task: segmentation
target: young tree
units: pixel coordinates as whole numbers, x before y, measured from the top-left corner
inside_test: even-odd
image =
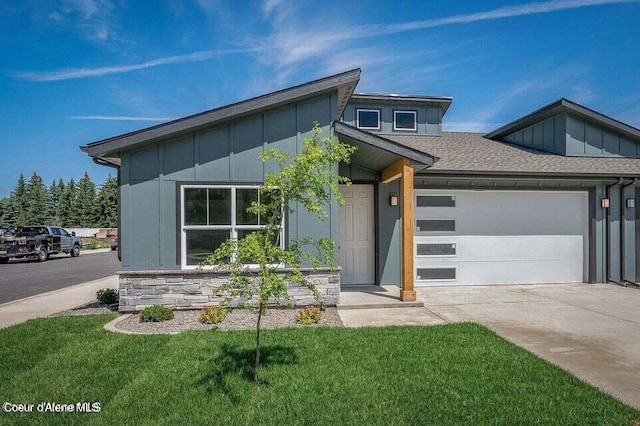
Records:
[[[270,302],[291,301],[288,291],[288,283],[294,283],[306,287],[313,292],[319,304],[323,305],[316,288],[303,274],[302,266],[306,261],[315,268],[322,266],[334,267],[334,242],[329,238],[307,238],[289,241],[288,245],[281,244],[284,211],[294,212],[294,206],[299,205],[321,220],[326,220],[332,201],[344,202],[338,189],[338,183],[350,183],[349,179],[339,176],[336,165],[341,162],[348,163],[355,148],[342,143],[331,137],[321,137],[322,130],[316,122],[310,138],[305,139],[303,152],[290,158],[283,152],[270,147],[259,156],[263,162],[276,160],[280,171],[266,174],[264,182],[260,187],[258,200],[252,203],[247,212],[258,216],[266,225],[264,229],[251,233],[239,240],[228,240],[202,263],[230,272],[229,282],[221,287],[220,291],[226,294],[225,304],[235,300],[247,300],[239,306],[257,311],[255,348],[254,381],[259,382],[261,320]],[[258,265],[255,269],[250,269],[247,264]]]
[[[49,219],[48,198],[47,189],[43,182],[41,177],[34,172],[26,187],[26,210],[26,220],[27,224],[46,224]]]
[[[96,200],[96,211],[97,221],[96,225],[100,227],[111,228],[117,227],[117,199],[118,183],[116,178],[109,175],[101,187]]]

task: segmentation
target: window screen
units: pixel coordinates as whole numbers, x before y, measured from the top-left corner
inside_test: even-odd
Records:
[[[361,128],[370,129],[380,129],[380,110],[362,109],[357,109],[357,127]]]
[[[416,111],[394,111],[394,129],[399,130],[417,130],[416,121]]]

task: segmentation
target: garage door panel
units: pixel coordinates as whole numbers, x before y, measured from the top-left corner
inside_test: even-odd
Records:
[[[455,207],[426,207],[416,208],[414,245],[415,261],[414,277],[418,286],[448,285],[583,282],[587,274],[588,228],[587,192],[553,191],[485,191],[480,190],[438,191],[417,191],[417,197],[428,195],[434,197],[428,202],[423,200],[423,205],[446,198],[436,198],[445,195],[455,198]],[[442,231],[436,226],[430,227],[432,221],[441,221],[455,220],[455,230]],[[438,280],[445,272],[436,268],[454,268],[456,273],[446,273],[454,279]]]
[[[452,218],[457,220],[456,231],[459,235],[570,235],[583,234],[587,225],[586,206],[586,193],[572,192],[543,192],[525,191],[521,192],[505,191],[452,191],[447,193],[456,194],[456,207],[428,207],[416,208],[415,215],[416,219],[443,219]]]
[[[542,260],[538,261],[532,260],[526,261],[495,261],[482,263],[464,262],[449,262],[440,264],[437,268],[455,268],[456,280],[434,280],[424,281],[416,280],[416,285],[425,287],[435,286],[475,285],[526,284],[553,283],[569,283],[582,282],[582,266],[570,260]],[[518,281],[514,281],[514,277],[519,277]]]

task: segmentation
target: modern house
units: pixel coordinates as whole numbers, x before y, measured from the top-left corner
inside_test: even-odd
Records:
[[[328,304],[337,304],[341,287],[362,284],[394,284],[401,287],[401,300],[416,300],[414,287],[543,283],[594,282],[634,283],[640,280],[640,234],[638,200],[640,196],[640,130],[563,98],[487,134],[443,132],[441,123],[453,99],[448,97],[354,94],[361,72],[357,69],[155,126],[89,144],[81,148],[98,163],[117,167],[120,186],[121,311],[133,311],[155,303],[183,309],[217,303],[216,286],[225,279],[224,274],[196,268],[204,252],[212,251],[223,241],[260,228],[260,224],[243,216],[244,208],[257,196],[257,187],[271,166],[258,161],[258,153],[271,146],[294,154],[317,121],[325,132],[358,147],[350,164],[339,164],[341,174],[350,177],[354,184],[340,188],[347,204],[332,206],[327,222],[317,221],[300,209],[286,218],[284,244],[294,238],[328,236],[336,241],[339,272],[326,270],[308,271]],[[299,304],[308,303],[308,294],[294,288],[291,293]]]

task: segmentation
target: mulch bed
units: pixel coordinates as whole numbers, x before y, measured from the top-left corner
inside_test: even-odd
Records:
[[[177,333],[189,330],[208,330],[212,329],[229,330],[254,329],[258,314],[243,310],[237,309],[231,312],[221,324],[203,324],[199,322],[201,310],[190,310],[174,311],[174,319],[162,322],[155,322],[146,323],[140,322],[139,315],[135,313],[114,325],[116,329],[127,332],[139,333],[160,334]],[[296,323],[295,318],[301,309],[287,309],[279,308],[269,309],[266,315],[261,319],[261,327],[265,329],[288,327],[320,327],[325,326],[342,327],[343,325],[336,308],[328,307],[323,313],[320,321],[316,325],[304,326]],[[52,316],[63,316],[100,314],[117,312],[117,306],[114,310],[95,301],[90,303]]]

